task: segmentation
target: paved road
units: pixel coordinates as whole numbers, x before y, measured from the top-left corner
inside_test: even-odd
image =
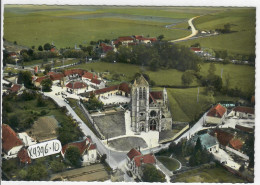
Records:
[[[185,37],[178,39],[170,41],[171,42],[175,42],[187,40],[194,36],[198,33],[198,29],[197,31],[192,22],[192,21],[197,18],[201,16],[197,16],[195,17],[194,17],[188,20],[188,23],[191,28],[192,33],[189,35]]]

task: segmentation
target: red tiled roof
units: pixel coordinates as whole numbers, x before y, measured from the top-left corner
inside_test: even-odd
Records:
[[[72,69],[64,71],[64,75],[67,76],[74,74],[79,74],[77,75],[82,76],[83,75],[85,71],[81,69]]]
[[[153,98],[158,99],[163,99],[163,92],[161,91],[154,91],[149,93],[151,94]]]
[[[229,143],[234,149],[238,150],[242,148],[243,144],[239,139],[232,139]]]
[[[9,88],[10,91],[14,93],[19,91],[20,90],[22,86],[18,84],[14,84],[11,88]]]
[[[226,108],[222,106],[219,104],[217,104],[217,105],[211,108],[207,114],[207,116],[214,117],[222,118],[223,116],[226,112]]]
[[[31,158],[29,157],[26,149],[21,149],[18,153],[18,155],[17,155],[20,160],[20,162],[25,163],[26,163],[30,164],[31,162]]]
[[[229,133],[219,129],[216,129],[215,128],[214,133],[216,136],[220,144],[224,146],[227,146],[229,142],[233,139],[234,136],[233,135]]]
[[[233,107],[233,111],[240,112],[249,113],[250,114],[254,114],[255,110],[254,112],[254,108],[248,107],[239,106],[234,108]]]
[[[100,80],[93,78],[91,79],[91,83],[100,84],[102,82]]]
[[[118,85],[113,85],[115,86],[111,86],[104,88],[96,90],[94,92],[96,95],[101,94],[115,90],[119,89],[118,88]]]
[[[53,81],[58,80],[60,80],[65,76],[61,73],[55,73],[50,75],[50,79]]]
[[[88,79],[97,78],[97,75],[92,74],[94,73],[89,72],[85,72],[83,76],[81,76]]]
[[[151,43],[152,42],[157,41],[157,38],[150,38]]]
[[[149,93],[149,103],[153,102],[156,103],[156,102],[155,98],[150,94],[152,93]]]
[[[23,145],[22,141],[21,141],[13,130],[9,125],[3,124],[2,127],[2,146],[4,151],[7,152],[12,149],[12,148],[17,146],[21,146]]]
[[[193,51],[201,51],[201,48],[193,47],[189,48]]]
[[[87,87],[87,85],[83,82],[70,82],[65,86],[72,89],[79,89]]]
[[[56,48],[50,48],[52,49],[49,51],[54,52],[56,51]]]
[[[137,150],[133,148],[133,149],[130,150],[127,154],[127,155],[131,161],[135,156],[138,156],[142,154]]]
[[[145,154],[147,155],[143,155],[134,157],[135,165],[138,167],[142,165],[142,163],[145,164],[154,164],[156,162],[155,157],[151,154]]]
[[[120,41],[124,41],[133,40],[135,39],[130,36],[124,36],[122,37],[118,37],[119,42]]]
[[[34,81],[37,82],[41,83],[42,81],[43,80],[48,78],[48,76],[42,76],[44,77],[39,77]]]
[[[143,36],[137,35],[133,36],[137,39],[143,38]]]
[[[78,142],[69,143],[65,145],[62,147],[62,151],[60,151],[64,154],[66,151],[68,147],[73,146],[77,147],[79,150],[81,155],[83,155],[86,150],[91,150],[96,149],[96,145],[92,143],[92,141],[90,137],[87,137],[85,140]]]
[[[119,86],[119,90],[123,91],[127,93],[130,93],[131,89],[130,90],[129,84],[128,84],[125,82],[121,83]]]

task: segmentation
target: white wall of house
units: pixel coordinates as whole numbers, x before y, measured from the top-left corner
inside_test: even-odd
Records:
[[[249,118],[254,119],[255,117],[255,115],[253,114],[242,112],[234,111],[232,110],[229,114],[229,116],[235,116],[245,118]]]
[[[219,151],[219,144],[215,144],[217,145],[211,146],[209,149],[208,147],[208,151],[211,153],[214,153]]]
[[[14,147],[8,151],[7,155],[4,155],[3,158],[5,159],[16,158],[18,153],[23,146],[24,145],[22,145]]]
[[[89,165],[91,163],[95,163],[97,159],[97,151],[98,150],[95,149],[87,151],[85,155],[83,155],[83,162],[82,160],[83,165]]]

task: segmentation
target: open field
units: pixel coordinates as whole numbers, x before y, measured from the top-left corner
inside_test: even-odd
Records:
[[[255,68],[251,66],[245,65],[239,65],[229,64],[225,65],[221,64],[215,64],[216,70],[215,74],[221,76],[221,69],[223,69],[222,79],[223,83],[224,86],[225,84],[225,80],[228,74],[230,77],[230,86],[231,88],[235,88],[236,87],[241,88],[242,91],[246,92],[255,88]],[[201,67],[200,74],[204,76],[208,75],[209,63],[204,63]]]
[[[179,175],[178,174],[176,179],[174,179],[174,182],[181,182],[192,183],[196,182],[213,183],[243,183],[247,182],[243,180],[229,172],[222,167],[221,166],[217,166],[215,167],[210,169],[206,168],[202,169],[196,169],[186,172],[183,173]]]
[[[249,55],[247,54],[255,53],[255,34],[256,32],[255,27],[256,15],[255,8],[231,8],[219,12],[205,15],[198,18],[194,20],[194,24],[197,29],[202,30],[214,30],[219,28],[223,29],[225,24],[230,23],[231,25],[231,29],[232,33],[227,34],[223,34],[216,36],[206,38],[202,38],[181,42],[179,43],[190,46],[192,44],[199,42],[201,45],[201,47],[211,48],[217,50],[227,50],[231,54],[244,54]]]
[[[156,157],[168,170],[173,171],[174,171],[179,168],[180,165],[178,161],[177,162],[174,158],[170,158],[165,156],[160,156]]]
[[[10,42],[17,41],[18,44],[28,46],[28,47],[42,45],[47,42],[51,43],[53,41],[57,48],[66,47],[73,47],[75,43],[84,45],[89,44],[90,40],[107,39],[113,39],[119,36],[132,35],[141,35],[155,37],[162,34],[169,40],[175,39],[189,35],[190,31],[187,30],[171,29],[166,28],[165,25],[174,24],[185,22],[190,18],[197,15],[199,11],[193,12],[192,10],[184,11],[175,7],[165,9],[161,8],[157,9],[153,7],[145,7],[141,8],[133,7],[122,8],[110,7],[70,6],[32,6],[10,6],[6,5],[5,9],[4,30],[4,38]],[[211,10],[202,9],[200,10],[207,12]],[[17,31],[19,27],[19,33]]]
[[[198,88],[194,88],[180,89],[169,88],[167,89],[169,101],[170,103],[170,107],[174,121],[182,121],[187,122],[191,121],[204,112],[214,103],[221,100],[230,101],[235,101],[239,99],[239,98],[230,97],[226,96],[221,96],[219,97],[218,95],[213,98],[213,100],[208,96],[204,94],[204,88],[200,87],[199,101],[197,104],[197,96]],[[215,102],[210,102],[213,101]]]
[[[250,89],[253,89],[255,85],[255,68],[251,66],[245,65],[239,65],[229,64],[225,65],[221,64],[215,64],[216,70],[215,74],[221,76],[221,70],[223,67],[223,76],[222,74],[223,81],[223,85],[225,85],[225,79],[229,73],[230,79],[230,85],[232,88],[239,87],[242,91],[246,92]],[[103,72],[108,71],[112,73],[124,74],[126,77],[122,77],[121,81],[128,81],[128,82],[132,80],[135,73],[141,72],[142,67],[140,66],[128,64],[118,63],[114,63],[97,62],[93,63],[83,64],[71,67],[72,68],[78,68],[88,70],[90,71],[92,69],[97,72]],[[160,70],[155,72],[147,70],[144,71],[150,76],[150,79],[154,81],[157,85],[164,86],[182,86],[181,76],[184,73],[175,69],[169,69],[167,70]],[[201,66],[200,74],[204,76],[208,75],[209,63],[202,63]],[[198,85],[195,79],[191,85]]]

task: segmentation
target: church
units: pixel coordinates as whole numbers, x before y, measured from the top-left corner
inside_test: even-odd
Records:
[[[132,130],[138,134],[141,132],[147,132],[151,130],[160,132],[163,130],[170,129],[172,125],[172,118],[171,113],[168,106],[168,101],[167,92],[165,88],[161,91],[150,91],[149,84],[142,74],[141,76],[136,79],[132,85],[131,90],[131,126]]]

